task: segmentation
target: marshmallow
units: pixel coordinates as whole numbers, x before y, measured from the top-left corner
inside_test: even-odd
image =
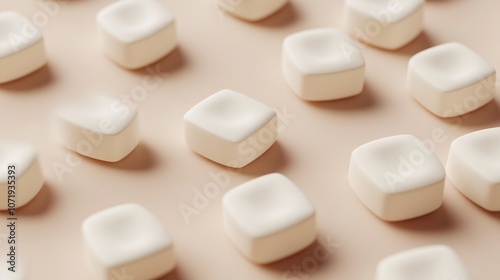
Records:
[[[15,208],[22,207],[32,200],[38,193],[41,189],[44,183],[44,178],[38,162],[35,147],[31,145],[14,142],[0,141],[0,210],[6,210],[13,207],[8,205],[8,200],[9,190],[14,190],[8,186],[15,186],[15,197],[11,198],[15,200]]]
[[[454,140],[451,145],[447,163],[446,170],[448,177],[455,187],[471,200],[480,206],[491,211],[500,211],[500,127],[473,132],[462,136]]]
[[[85,98],[76,103],[65,106],[58,110],[56,121],[56,131],[58,140],[64,145],[70,149],[82,155],[103,161],[114,162],[121,160],[131,152],[139,143],[138,123],[137,110],[131,108],[117,99],[105,96],[92,95]]]
[[[82,232],[85,249],[87,265],[94,278],[101,280],[119,279],[131,277],[136,280],[144,280],[155,279],[173,270],[176,264],[173,247],[173,243],[168,233],[159,220],[150,212],[142,206],[131,203],[116,206],[103,210],[88,217],[82,224]]]
[[[448,43],[436,46],[415,54],[409,61],[407,79],[407,86],[411,96],[429,111],[440,117],[452,117],[462,115],[478,109],[493,99],[495,86],[496,72],[492,65],[486,61],[472,50],[462,44],[456,43]]]
[[[234,15],[245,20],[252,21],[258,21],[270,16],[279,10],[287,4],[289,0],[216,0],[218,4],[223,10],[228,12]]]
[[[205,157],[220,164],[232,167],[240,168],[252,162],[270,148],[277,138],[277,116],[275,110],[255,100],[240,93],[226,89],[212,95],[199,103],[186,113],[184,117],[184,133],[186,143],[192,150]]]
[[[363,89],[365,69],[365,62],[361,50],[357,47],[352,39],[341,31],[334,29],[325,29],[314,29],[295,33],[286,37],[283,44],[282,63],[282,70],[286,81],[294,93],[305,100],[314,101],[332,100],[349,97],[360,93]]]
[[[347,30],[360,41],[380,48],[392,50],[400,48],[407,44],[416,38],[423,31],[424,0],[405,0],[401,1],[397,0],[373,0],[369,1],[363,0],[347,0],[345,3],[344,18],[344,25]]]
[[[427,214],[439,208],[443,200],[444,182],[445,174],[443,166],[435,154],[430,150],[416,137],[409,135],[398,135],[372,141],[357,148],[352,152],[348,177],[351,188],[365,206],[383,220],[392,221],[406,220]]]
[[[15,12],[9,11],[0,13],[0,83],[5,83],[25,76],[37,70],[46,64],[46,58],[42,34],[40,30],[36,27],[25,17]]]
[[[470,280],[467,270],[457,254],[450,248],[444,245],[433,245],[413,249],[398,253],[387,257],[380,261],[377,267],[377,271],[376,280],[421,280],[425,279],[432,280],[436,279],[447,280]]]
[[[303,249],[312,243],[316,238],[315,215],[315,209],[299,188],[287,178],[281,174],[273,173],[251,180],[227,192],[223,199],[224,227],[230,239],[240,252],[253,262],[260,263],[270,263],[287,257]]]
[[[100,42],[106,54],[118,64],[125,68],[132,69],[137,69],[153,63],[168,54],[175,48],[177,43],[174,19],[173,15],[157,0],[119,0],[107,6],[100,11],[97,16],[97,21],[99,29],[99,36]]]

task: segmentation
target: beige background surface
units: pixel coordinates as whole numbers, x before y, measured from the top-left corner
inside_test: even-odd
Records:
[[[266,266],[254,265],[241,256],[227,239],[222,227],[220,203],[223,192],[247,180],[271,172],[281,172],[297,183],[316,206],[320,239],[330,238],[338,245],[331,257],[302,279],[374,279],[376,263],[384,256],[413,247],[439,243],[449,244],[459,253],[470,271],[472,279],[497,280],[500,273],[498,262],[500,255],[500,214],[484,211],[467,200],[450,185],[446,186],[444,205],[434,213],[414,220],[397,223],[385,223],[373,216],[357,199],[350,189],[346,178],[350,153],[357,146],[374,139],[407,132],[426,140],[437,128],[446,134],[448,140],[435,146],[441,161],[446,161],[450,141],[456,137],[475,130],[500,125],[499,97],[481,109],[463,118],[444,120],[431,115],[405,93],[405,75],[408,59],[416,52],[440,43],[458,41],[470,46],[499,69],[500,61],[498,30],[500,26],[500,3],[496,0],[444,0],[428,1],[425,19],[425,32],[406,48],[391,52],[370,48],[363,49],[367,63],[365,90],[359,97],[334,102],[312,103],[301,101],[287,88],[280,71],[281,40],[288,34],[310,28],[340,26],[343,0],[296,0],[271,18],[258,23],[247,23],[218,12],[211,0],[162,0],[176,16],[180,45],[177,50],[154,66],[161,70],[157,86],[147,92],[147,97],[139,103],[142,142],[134,152],[120,163],[110,164],[84,158],[59,180],[53,169],[54,164],[66,164],[66,158],[81,158],[54,143],[49,134],[51,113],[58,105],[86,94],[100,92],[130,96],[149,74],[146,70],[126,71],[107,59],[97,44],[95,18],[97,11],[112,1],[76,0],[59,4],[59,11],[45,18],[38,0],[0,0],[0,10],[15,10],[43,24],[49,65],[25,78],[0,86],[0,133],[2,138],[32,141],[37,145],[47,184],[33,202],[18,211],[20,253],[31,279],[90,279],[83,265],[80,225],[83,219],[96,211],[125,202],[137,202],[144,205],[160,218],[174,238],[179,262],[178,270],[163,279],[281,279],[287,270],[311,260],[318,243],[288,259]],[[223,88],[237,90],[292,116],[283,123],[278,142],[260,158],[237,173],[229,172],[230,183],[187,224],[177,209],[181,203],[192,205],[194,191],[213,181],[209,174],[226,169],[191,152],[183,142],[182,115],[203,98]],[[5,236],[5,227],[0,227],[0,235]]]

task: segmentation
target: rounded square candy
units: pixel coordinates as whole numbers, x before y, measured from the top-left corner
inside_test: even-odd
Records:
[[[288,3],[289,0],[216,0],[219,6],[226,11],[242,19],[250,21],[258,21],[270,16],[279,10]]]
[[[324,28],[322,29],[315,29],[298,32],[286,37],[283,43],[282,64],[282,69],[284,77],[293,92],[303,99],[311,101],[318,101],[331,100],[349,97],[358,94],[362,91],[364,82],[365,64],[364,57],[361,51],[350,37],[339,30]]]
[[[223,199],[224,226],[229,237],[242,254],[252,261],[258,263],[270,263],[287,257],[303,249],[312,243],[316,238],[315,211],[313,206],[297,186],[282,174],[273,173],[251,180],[227,192]]]
[[[227,89],[215,93],[199,103],[187,112],[184,117],[184,133],[186,143],[192,150],[205,157],[220,164],[237,168],[243,167],[256,159],[272,146],[277,137],[277,116],[275,110],[249,97],[237,92]]]
[[[6,210],[10,208],[18,208],[24,206],[34,198],[41,189],[44,183],[44,178],[40,167],[37,158],[36,150],[34,146],[28,144],[6,141],[0,141],[0,210]],[[15,200],[15,204],[9,205],[9,194],[12,200]],[[14,188],[8,186],[15,186]],[[14,192],[9,192],[11,190]]]
[[[351,188],[365,206],[381,219],[389,221],[399,221],[418,217],[432,212],[441,206],[443,199],[444,182],[445,174],[443,166],[435,154],[419,139],[410,135],[397,135],[372,141],[357,148],[352,152],[348,177]]]
[[[376,280],[432,280],[436,279],[449,280],[470,280],[467,270],[457,254],[450,247],[443,245],[431,245],[417,248],[394,254],[385,258],[379,262],[377,269]]]
[[[464,135],[454,140],[451,145],[446,168],[447,176],[456,188],[462,192],[468,198],[480,206],[490,211],[500,211],[500,127],[481,130]]]
[[[97,16],[97,21],[99,29],[99,36],[100,42],[106,54],[118,64],[125,68],[132,69],[137,69],[153,63],[168,54],[175,48],[177,43],[174,16],[157,0],[119,0],[107,6],[100,11]]]
[[[380,48],[392,50],[400,48],[407,44],[416,38],[423,31],[424,0],[346,0],[345,4],[344,19],[344,26],[352,35],[360,41]]]
[[[459,43],[446,43],[427,49],[416,54],[409,60],[407,79],[408,90],[413,98],[429,111],[440,117],[452,117],[462,115],[478,109],[493,99],[496,76],[496,72],[492,65],[486,61],[471,49]]]
[[[88,268],[95,279],[104,280],[114,279],[121,275],[125,275],[136,280],[144,280],[155,279],[173,270],[176,264],[172,240],[166,230],[161,223],[153,214],[143,207],[137,204],[130,203],[116,206],[103,210],[90,216],[82,222],[82,231]]]
[[[0,83],[8,82],[25,76],[37,70],[47,63],[42,34],[40,30],[36,27],[25,17],[15,12],[9,11],[4,12],[0,12]]]
[[[117,99],[111,97],[98,95],[89,95],[75,103],[64,106],[59,109],[57,113],[55,125],[56,138],[64,145],[68,148],[82,155],[99,160],[111,162],[119,161],[133,151],[140,141],[139,132],[138,112]]]

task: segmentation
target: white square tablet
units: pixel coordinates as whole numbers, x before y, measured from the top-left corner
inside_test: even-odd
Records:
[[[75,103],[63,106],[58,110],[56,118],[56,139],[70,149],[82,155],[103,161],[114,162],[118,161],[122,159],[135,149],[140,140],[139,135],[138,113],[136,109],[131,108],[117,99],[106,96],[94,95],[89,95]]]
[[[46,58],[42,34],[40,30],[36,27],[25,17],[13,11],[7,11],[5,12],[0,12],[0,83],[8,82],[25,76],[37,70],[46,64]]]
[[[353,36],[362,42],[368,44],[381,48],[392,50],[400,48],[407,44],[416,38],[423,31],[424,0],[373,0],[369,1],[363,0],[346,0],[345,4],[344,19],[344,26]]]
[[[378,139],[360,146],[352,152],[348,176],[351,187],[354,192],[367,208],[383,220],[392,221],[406,220],[428,214],[441,206],[443,199],[444,182],[445,174],[443,166],[435,154],[416,137],[409,135],[398,135],[389,137]]]
[[[361,50],[357,47],[352,39],[341,31],[334,29],[325,28],[321,29],[314,29],[295,33],[286,37],[283,43],[282,64],[282,69],[285,79],[292,90],[300,97],[306,100],[315,101],[331,100],[349,97],[358,94],[362,91],[364,82],[365,64],[364,58]]]
[[[443,117],[452,117],[465,114],[475,110],[481,107],[493,99],[495,86],[496,72],[493,66],[472,50],[465,46],[459,43],[448,43],[436,46],[415,54],[409,61],[407,79],[407,86],[410,93],[416,100],[428,110],[438,116]]]
[[[192,150],[205,157],[220,164],[237,168],[245,166],[257,158],[270,148],[277,138],[277,116],[275,110],[249,97],[237,92],[225,89],[212,95],[199,103],[187,112],[184,117],[184,133],[186,143]]]
[[[9,190],[14,190],[15,193],[10,194],[16,196],[10,198],[15,200],[15,209],[25,205],[35,197],[41,189],[44,183],[44,178],[38,161],[35,147],[31,145],[16,142],[4,141],[0,141],[0,210],[6,210],[10,208],[8,198]],[[9,186],[15,186],[15,188],[9,188]]]
[[[99,29],[99,36],[100,42],[106,54],[118,64],[126,68],[133,69],[141,68],[158,60],[172,51],[176,46],[177,43],[174,16],[157,0],[119,0],[102,9],[97,16],[97,21]]]
[[[461,191],[464,195],[477,204],[486,209],[492,211],[500,211],[500,127],[481,130],[464,135],[454,140],[451,145],[446,168],[448,177],[455,187]]]
[[[443,245],[433,245],[413,249],[398,253],[387,257],[380,261],[377,268],[376,280],[466,280],[470,280],[467,270],[457,254],[449,247]]]
[[[226,11],[236,16],[245,20],[252,21],[258,21],[270,16],[275,13],[288,3],[289,0],[216,0],[219,6]]]
[[[312,243],[316,237],[315,214],[314,208],[307,198],[297,186],[282,174],[273,173],[251,180],[227,192],[223,199],[224,226],[229,237],[242,254],[256,263],[270,263],[289,256],[303,249]]]
[[[93,214],[83,221],[82,228],[83,239],[86,252],[86,258],[89,269],[95,278],[101,280],[108,280],[123,272],[137,280],[155,279],[171,271],[175,266],[176,262],[173,249],[173,242],[163,225],[152,213],[140,205],[131,203],[115,206]]]

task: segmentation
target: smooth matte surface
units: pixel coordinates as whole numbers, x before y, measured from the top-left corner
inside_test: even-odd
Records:
[[[93,214],[84,220],[82,224],[82,239],[85,245],[85,253],[87,257],[87,264],[89,271],[98,279],[107,280],[114,278],[109,275],[114,275],[117,271],[126,270],[130,273],[135,272],[135,279],[147,280],[163,275],[172,270],[175,265],[175,258],[173,250],[173,242],[164,226],[153,213],[143,206],[135,203],[128,203],[110,207]]]
[[[351,97],[361,92],[364,84],[365,62],[362,52],[351,37],[339,29],[329,28],[316,28],[294,33],[286,37],[283,42],[282,65],[283,76],[294,93],[301,98],[308,101],[327,101]]]
[[[258,21],[263,19],[275,13],[285,5],[289,0],[213,0],[217,2],[219,6],[229,13],[244,20],[253,21]]]
[[[163,4],[156,0],[119,0],[101,9],[97,15],[97,23],[101,47],[108,57],[124,68],[131,70],[139,69],[158,61],[171,52],[177,46],[177,40],[174,16]]]
[[[375,0],[371,1],[357,0],[347,0],[346,2],[350,4],[352,8],[361,13],[367,16],[374,16],[378,12],[383,11],[387,11],[395,13],[389,17],[380,17],[384,19],[384,20],[380,22],[389,23],[395,23],[405,19],[406,18],[417,11],[425,1],[417,0],[396,1],[392,0]]]
[[[350,36],[339,29],[321,28],[323,29],[311,29],[292,34],[284,40],[284,51],[296,68],[305,75],[325,74],[341,72],[363,67],[365,64],[361,51],[356,48],[356,44]]]
[[[281,279],[286,275],[292,279],[291,268],[315,259],[315,250],[325,243],[333,254],[330,258],[322,249],[316,269],[305,272],[313,279],[374,279],[377,262],[388,255],[416,247],[443,243],[455,249],[470,272],[471,279],[498,280],[500,214],[486,212],[468,200],[450,185],[446,185],[443,207],[430,215],[401,223],[385,223],[373,216],[357,199],[350,189],[347,179],[350,154],[356,147],[373,139],[404,133],[412,134],[433,144],[441,161],[445,163],[451,139],[469,132],[500,125],[499,89],[494,101],[466,116],[444,120],[431,115],[406,94],[405,81],[407,64],[410,56],[430,46],[452,41],[460,41],[477,51],[496,68],[500,67],[500,53],[498,49],[499,1],[429,0],[426,4],[425,33],[401,50],[390,52],[368,47],[362,48],[367,64],[365,91],[354,98],[323,103],[304,102],[294,95],[283,80],[280,65],[282,39],[289,34],[310,28],[340,27],[343,0],[295,0],[269,19],[252,24],[218,12],[209,0],[161,1],[176,15],[180,47],[156,65],[139,71],[126,71],[107,59],[99,47],[94,15],[111,0],[62,1],[57,12],[42,29],[50,62],[47,67],[13,83],[0,85],[0,125],[2,136],[33,141],[37,146],[47,184],[32,202],[19,210],[19,250],[30,279],[45,280],[64,279],[89,280],[83,261],[80,225],[84,218],[102,209],[122,203],[139,202],[157,215],[175,240],[178,268],[162,280]],[[223,193],[248,180],[271,172],[281,172],[299,186],[317,209],[318,242],[296,255],[274,264],[258,266],[239,256],[225,234],[222,226],[221,203]],[[185,145],[182,130],[182,116],[195,104],[223,87],[243,92],[278,111],[281,120],[279,141],[261,157],[237,173],[197,156]],[[103,90],[127,97],[139,109],[142,142],[132,154],[121,162],[110,164],[80,157],[53,143],[47,131],[54,107],[93,91]],[[29,17],[43,11],[36,1],[3,1],[0,9],[15,9]],[[206,199],[198,200],[199,213],[190,216],[188,225],[178,209],[183,204],[194,207],[193,200],[201,192]],[[59,176],[53,169],[53,163],[60,163],[71,170]],[[212,198],[205,196],[203,190],[214,185]],[[445,141],[432,141],[440,132]],[[5,239],[6,229],[0,226],[0,236]],[[0,253],[5,252],[5,241],[0,242]],[[153,77],[147,76],[158,70],[162,72]],[[5,212],[0,212],[0,220],[5,220]],[[148,87],[144,95],[138,90]]]
[[[380,218],[387,221],[402,221],[425,215],[434,211],[442,205],[443,199],[445,172],[444,168],[437,156],[416,137],[412,135],[396,135],[374,140],[360,146],[352,152],[348,176],[350,185],[353,191],[364,205]]]
[[[42,37],[42,33],[29,23],[27,23],[25,18],[18,13],[11,11],[2,11],[0,14],[0,59],[31,47],[43,39]]]
[[[377,269],[377,280],[400,280],[404,279],[409,280],[438,279],[469,280],[467,269],[460,259],[460,256],[451,248],[445,245],[429,245],[408,250],[388,256],[379,262]]]
[[[423,31],[423,25],[425,0],[407,0],[403,1],[395,0],[375,0],[371,1],[357,0],[346,0],[346,4],[344,16],[344,25],[347,30],[360,41],[383,49],[392,50],[398,49],[406,45],[415,39]]]
[[[496,72],[494,67],[477,53],[463,44],[455,42],[451,42],[432,47],[418,53],[411,57],[408,64],[407,81],[407,90],[414,99],[431,112],[440,117],[454,117],[469,113],[485,105],[493,99],[496,80]]]
[[[240,168],[250,163],[260,156],[274,144],[277,138],[277,115],[274,109],[244,94],[228,89],[224,89],[208,97],[191,108],[184,116],[184,127],[183,132],[186,145],[200,155],[225,166]]]
[[[37,70],[46,64],[43,36],[41,31],[36,27],[24,16],[14,11],[0,11],[0,83],[6,83],[23,77]]]
[[[37,158],[37,150],[31,144],[25,143],[18,143],[10,141],[0,141],[0,168],[5,171],[0,174],[0,210],[6,210],[13,207],[11,202],[15,202],[16,207],[22,207],[31,201],[38,193],[43,186],[44,182],[44,178]]]
[[[270,263],[290,256],[302,250],[312,244],[316,238],[315,211],[314,207],[298,186],[297,186],[284,175],[277,173],[273,173],[256,178],[236,187],[224,195],[223,204],[224,227],[229,238],[238,250],[250,260],[256,263],[263,264]]]
[[[496,70],[477,53],[473,50],[462,44],[454,42],[439,45],[423,51],[415,55],[412,59],[414,70],[430,84],[439,90],[445,92],[453,91],[473,84],[494,74]]]
[[[137,146],[140,141],[138,118],[138,113],[136,109],[129,106],[117,98],[101,95],[87,94],[84,98],[75,101],[71,104],[66,104],[60,107],[55,114],[53,127],[54,141],[59,143],[80,154],[98,160],[109,162],[116,162],[122,159],[132,152]]]
[[[462,136],[453,141],[450,150],[446,168],[447,176],[452,183],[466,196],[480,206],[491,211],[500,211],[500,127],[477,131]]]
[[[119,41],[126,44],[134,43],[138,41],[142,40],[159,32],[174,22],[174,18],[158,0],[144,0],[140,1],[134,0],[119,0],[104,8],[98,13],[97,18],[98,23],[112,36]]]
[[[273,173],[249,181],[239,186],[225,196],[225,204],[227,213],[245,233],[254,238],[261,238],[285,230],[298,224],[302,221],[314,215],[314,207],[295,184],[281,174]]]
[[[197,104],[184,116],[185,121],[189,122],[207,132],[232,143],[237,143],[243,141],[256,131],[260,129],[268,123],[276,114],[272,109],[256,100],[253,99],[244,94],[230,90],[225,89],[218,92]]]

